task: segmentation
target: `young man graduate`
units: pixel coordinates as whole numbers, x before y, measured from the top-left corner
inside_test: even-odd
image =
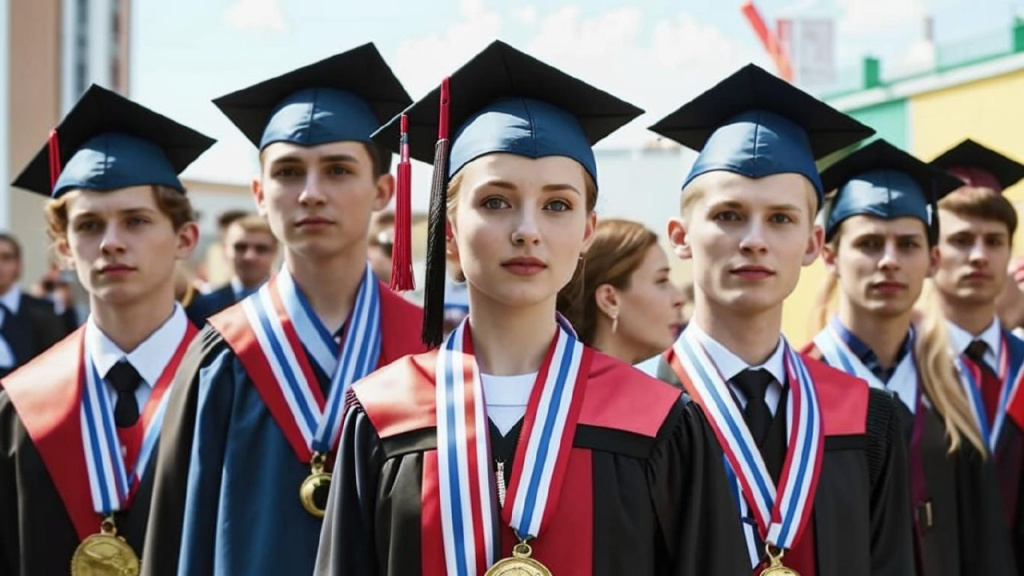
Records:
[[[931,162],[960,179],[963,186],[939,201],[939,264],[933,280],[934,291],[946,319],[953,350],[962,360],[961,377],[979,427],[995,460],[1006,519],[1011,527],[1012,547],[1015,551],[1018,571],[1024,575],[1024,412],[1024,394],[1020,380],[1024,377],[1024,342],[1002,327],[995,315],[995,302],[1005,282],[1018,218],[1014,207],[1002,194],[1003,190],[1024,178],[1024,165],[968,138]]]
[[[340,575],[650,575],[750,575],[742,551],[742,537],[714,438],[698,410],[680,403],[680,392],[582,344],[556,317],[556,294],[571,280],[594,230],[598,175],[591,145],[641,113],[637,108],[504,44],[495,41],[407,111],[413,157],[434,163],[425,308],[427,339],[441,342],[446,254],[466,279],[470,313],[436,350],[400,360],[351,388],[316,572]],[[378,133],[387,142],[399,142],[398,118]]]
[[[821,174],[826,190],[836,190],[822,214],[826,244],[822,254],[829,276],[818,307],[824,310],[837,287],[838,313],[826,323],[824,313],[809,353],[834,367],[868,382],[873,389],[893,391],[900,401],[897,408],[908,456],[917,573],[922,576],[987,574],[992,576],[1013,574],[1011,554],[1000,507],[995,472],[954,367],[942,316],[936,306],[925,308],[914,323],[914,306],[937,263],[935,201],[960,186],[956,179],[884,141],[877,140],[839,160]]]
[[[155,573],[275,575],[312,573],[346,390],[350,384],[393,360],[422,350],[419,309],[380,283],[366,264],[367,232],[372,212],[385,208],[392,195],[394,179],[389,173],[390,154],[375,147],[369,135],[411,101],[373,44],[368,44],[220,98],[215,102],[260,150],[261,174],[251,184],[257,206],[284,247],[285,267],[256,293],[209,320],[197,374],[181,383],[171,400],[162,465],[158,470],[153,521],[158,527],[147,542],[158,552],[147,568]]]
[[[199,240],[193,212],[177,175],[213,143],[211,139],[103,88],[91,86],[51,135],[48,143],[17,178],[13,185],[51,197],[46,209],[49,232],[64,263],[74,267],[89,296],[91,314],[84,325],[25,366],[3,379],[0,394],[0,574],[138,574],[149,510],[154,455],[174,374],[196,332],[174,299],[174,265],[189,256]]]
[[[913,574],[906,464],[892,397],[884,392],[870,392],[865,383],[798,354],[780,333],[783,300],[794,290],[801,269],[817,257],[823,237],[813,218],[824,194],[814,159],[869,136],[872,130],[753,65],[748,65],[653,126],[652,130],[701,152],[682,187],[682,216],[669,222],[669,236],[678,256],[693,262],[695,305],[693,320],[664,358],[693,400],[703,408],[716,432],[735,486],[740,514],[746,524],[749,564],[756,569],[784,565],[804,576],[902,575]]]

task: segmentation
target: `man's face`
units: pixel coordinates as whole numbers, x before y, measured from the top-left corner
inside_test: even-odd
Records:
[[[16,248],[11,242],[0,240],[0,294],[5,293],[19,280],[21,272],[21,261]]]
[[[970,305],[989,305],[995,302],[1006,281],[1008,265],[1011,255],[1010,235],[1006,225],[1002,222],[958,215],[948,210],[939,209],[940,224],[939,257],[938,268],[934,277],[935,287],[948,302]]]
[[[804,177],[794,174],[780,174],[754,179],[720,170],[701,176],[702,192],[692,203],[682,219],[673,219],[669,226],[669,236],[679,257],[692,260],[695,289],[707,304],[727,307],[734,312],[756,314],[778,308],[795,287],[802,267],[810,264],[816,258],[821,246],[821,229],[813,225],[812,200],[815,191]]]
[[[269,278],[274,261],[277,255],[277,242],[269,232],[247,231],[236,222],[229,226],[224,239],[224,255],[232,267],[234,274],[247,289],[260,285]]]

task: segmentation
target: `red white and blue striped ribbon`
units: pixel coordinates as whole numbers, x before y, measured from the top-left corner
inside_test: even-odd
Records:
[[[1002,385],[993,422],[990,423],[985,410],[981,389],[980,374],[957,354],[955,363],[971,409],[990,450],[994,452],[1007,415],[1007,409],[1020,387],[1021,380],[1024,376],[1024,362],[1012,362],[1009,346],[1005,334],[1001,339],[998,377]],[[1010,372],[1013,365],[1017,366],[1015,371]]]
[[[745,423],[740,409],[731,397],[726,381],[700,342],[695,330],[686,330],[676,342],[674,349],[682,367],[691,378],[690,396],[703,408],[720,443],[732,473],[739,484],[745,501],[749,505],[763,541],[777,547],[788,549],[798,540],[810,517],[822,460],[824,437],[820,408],[814,386],[803,359],[785,342],[785,363],[789,382],[786,409],[788,448],[777,488],[768,471],[763,458]]]
[[[104,383],[93,362],[91,351],[86,343],[82,371],[83,383],[80,408],[81,434],[93,506],[96,512],[105,516],[128,507],[134,491],[139,484],[153,454],[160,434],[172,379],[184,355],[185,350],[198,331],[189,324],[178,348],[156,382],[140,415],[142,430],[141,445],[134,465],[130,471],[126,465],[113,415],[114,411]]]
[[[379,283],[368,264],[349,317],[340,350],[331,333],[322,323],[286,268],[256,293],[242,301],[242,306],[258,343],[273,371],[274,381],[280,386],[287,408],[310,451],[325,453],[333,450],[339,439],[344,395],[350,385],[374,371],[378,364],[381,342]],[[331,381],[328,397],[323,401],[312,372],[305,363],[306,350]]]
[[[500,541],[497,533],[495,488],[492,478],[486,407],[478,370],[473,354],[468,322],[464,320],[446,339],[438,353],[436,397],[439,483],[445,562],[448,576],[475,576],[483,573],[496,561]],[[524,420],[521,440],[501,517],[523,538],[537,537],[555,507],[572,443],[586,376],[581,370],[586,348],[575,336],[559,326],[531,395]]]

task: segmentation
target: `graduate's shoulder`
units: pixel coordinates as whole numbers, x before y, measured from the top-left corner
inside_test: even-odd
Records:
[[[643,372],[628,364],[593,349],[591,364],[581,411],[579,423],[583,425],[621,431],[648,437],[655,437],[675,407],[680,405],[681,391],[674,387]]]
[[[434,376],[437,350],[405,356],[379,369],[353,385],[352,390],[361,408],[381,438],[386,438],[421,429],[434,427],[436,423],[435,410],[435,391]]]
[[[423,313],[421,308],[382,284],[380,288],[381,300],[381,320],[384,336],[382,344],[386,350],[386,357],[397,358],[410,354],[416,354],[426,352],[427,348],[421,339]]]
[[[864,434],[868,416],[869,400],[871,396],[871,390],[867,383],[862,379],[839,370],[812,356],[801,353],[801,357],[815,388],[823,415],[824,431],[827,436],[844,436]]]
[[[71,377],[79,372],[85,326],[83,325],[17,369],[0,380],[0,389],[12,388],[18,391],[35,391],[56,379]]]

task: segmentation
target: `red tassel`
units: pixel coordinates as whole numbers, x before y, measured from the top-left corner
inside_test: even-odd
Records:
[[[51,186],[51,193],[54,189],[62,170],[58,135],[56,128],[50,129],[48,140],[48,150],[49,166]]]
[[[393,291],[399,292],[413,290],[415,286],[412,264],[411,228],[412,224],[411,191],[411,168],[408,138],[408,119],[406,115],[401,115],[400,160],[397,169],[395,232],[392,263],[392,273],[390,287]]]

